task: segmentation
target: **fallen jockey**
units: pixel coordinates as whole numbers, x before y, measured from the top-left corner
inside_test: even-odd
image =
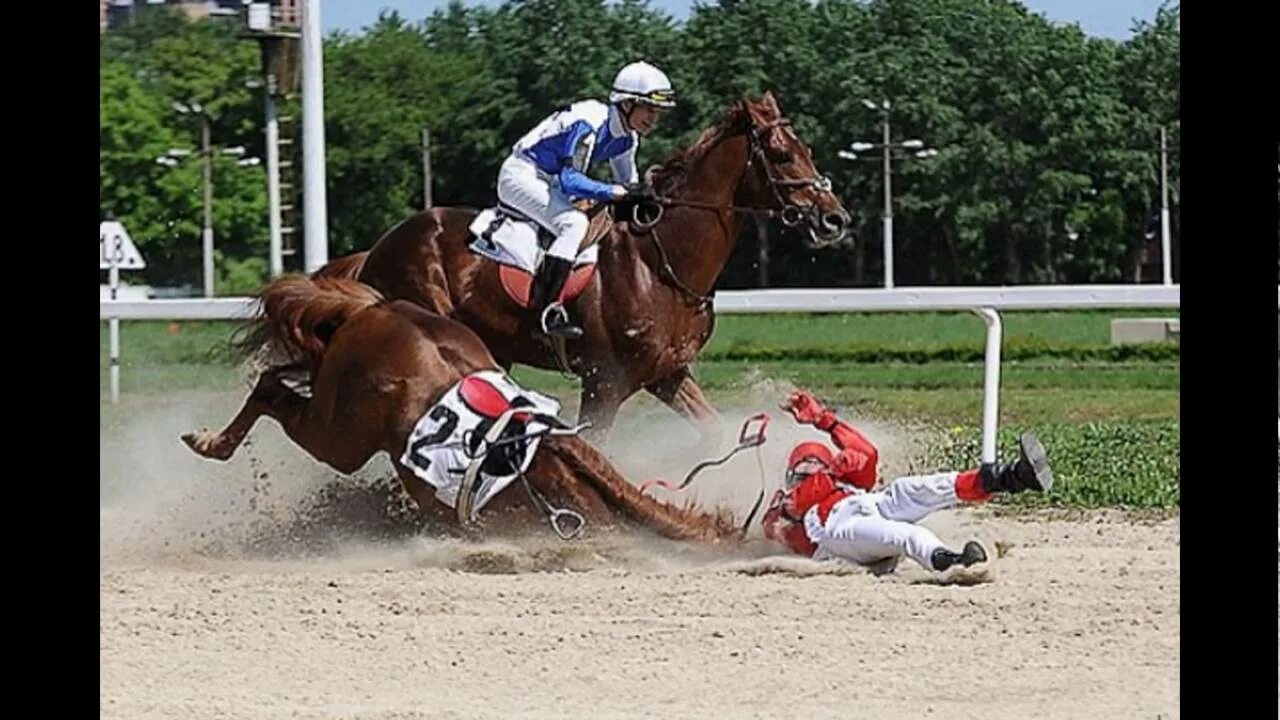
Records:
[[[841,558],[866,567],[908,556],[928,570],[943,572],[956,565],[967,567],[988,560],[982,544],[970,540],[959,553],[946,546],[933,532],[915,523],[933,512],[963,503],[981,503],[997,493],[1044,492],[1052,486],[1052,475],[1044,449],[1034,435],[1025,434],[1020,437],[1020,455],[1015,462],[984,464],[968,471],[899,477],[879,491],[873,491],[877,481],[878,450],[864,434],[841,420],[807,392],[796,392],[782,405],[799,422],[829,433],[839,452],[834,454],[823,442],[800,442],[790,453],[784,489],[778,490],[762,520],[765,535],[796,553],[820,559]]]
[[[582,336],[582,329],[570,323],[559,297],[589,226],[588,217],[573,202],[579,199],[614,202],[647,197],[639,186],[635,158],[639,137],[651,133],[664,109],[675,106],[674,91],[665,73],[643,61],[626,65],[615,78],[607,105],[595,100],[578,101],[548,116],[516,142],[499,171],[497,186],[499,203],[523,214],[556,236],[539,267],[530,292],[529,307],[539,315],[543,332],[573,339]],[[586,175],[592,165],[609,160],[615,183],[601,183]]]

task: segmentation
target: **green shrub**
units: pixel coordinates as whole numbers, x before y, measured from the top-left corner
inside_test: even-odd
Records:
[[[1036,506],[1051,505],[1093,508],[1114,507],[1153,509],[1176,509],[1180,504],[1180,433],[1177,421],[1148,423],[1091,423],[1079,425],[1060,424],[1026,428],[1038,436],[1046,448],[1054,474],[1054,486],[1048,494],[1024,493],[999,498],[998,502],[1014,505]],[[940,467],[964,468],[973,466],[981,451],[981,433],[979,429],[957,428],[946,433],[941,441],[930,450],[930,461]],[[999,431],[997,454],[1002,461],[1016,457],[1018,429],[1010,428]]]

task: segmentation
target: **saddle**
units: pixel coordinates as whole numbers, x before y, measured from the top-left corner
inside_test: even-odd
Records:
[[[482,211],[469,226],[472,239],[468,246],[470,250],[499,264],[499,275],[504,289],[513,301],[522,307],[528,307],[532,282],[543,257],[555,238],[554,234],[515,209],[500,203],[494,207]],[[614,222],[608,212],[602,212],[608,205],[601,203],[587,209],[589,225],[559,299],[563,303],[573,300],[588,286],[595,272],[600,241],[609,234]]]

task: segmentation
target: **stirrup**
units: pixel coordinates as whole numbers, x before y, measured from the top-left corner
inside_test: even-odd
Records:
[[[570,324],[568,313],[561,302],[553,302],[546,306],[541,315],[541,328],[544,334],[555,335],[572,339],[580,338],[583,333],[582,329]]]

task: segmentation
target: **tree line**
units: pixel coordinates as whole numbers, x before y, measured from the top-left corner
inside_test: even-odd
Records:
[[[1167,128],[1170,149],[1179,145],[1179,10],[1168,3],[1123,42],[1087,36],[1078,26],[1055,24],[1009,0],[728,0],[696,5],[682,23],[640,0],[508,0],[495,7],[452,5],[418,21],[387,13],[359,33],[336,32],[325,39],[325,98],[330,256],[368,247],[382,232],[423,205],[421,129],[431,128],[434,203],[483,207],[494,201],[496,172],[512,143],[546,113],[582,97],[604,98],[616,69],[633,59],[648,59],[671,74],[680,103],[641,146],[640,167],[658,163],[709,125],[734,101],[772,89],[855,219],[850,242],[816,252],[779,227],[767,227],[765,253],[755,232],[745,232],[720,287],[878,285],[881,280],[882,165],[837,156],[854,141],[879,142],[881,117],[862,102],[891,100],[893,140],[919,138],[938,155],[894,162],[895,273],[898,284],[1086,283],[1135,281],[1145,262],[1159,264],[1159,128]],[[201,188],[199,164],[188,160],[170,168],[154,161],[170,148],[198,148],[199,126],[173,109],[173,102],[199,102],[211,114],[213,140],[220,146],[242,145],[263,158],[259,49],[226,20],[189,21],[159,6],[101,38],[100,211],[123,220],[148,260],[148,283],[199,285]],[[265,171],[219,155],[213,168],[219,293],[251,292],[266,278],[267,241]],[[1179,161],[1172,151],[1168,168],[1176,266]],[[283,127],[301,143],[299,122]],[[297,117],[296,97],[281,112]]]

